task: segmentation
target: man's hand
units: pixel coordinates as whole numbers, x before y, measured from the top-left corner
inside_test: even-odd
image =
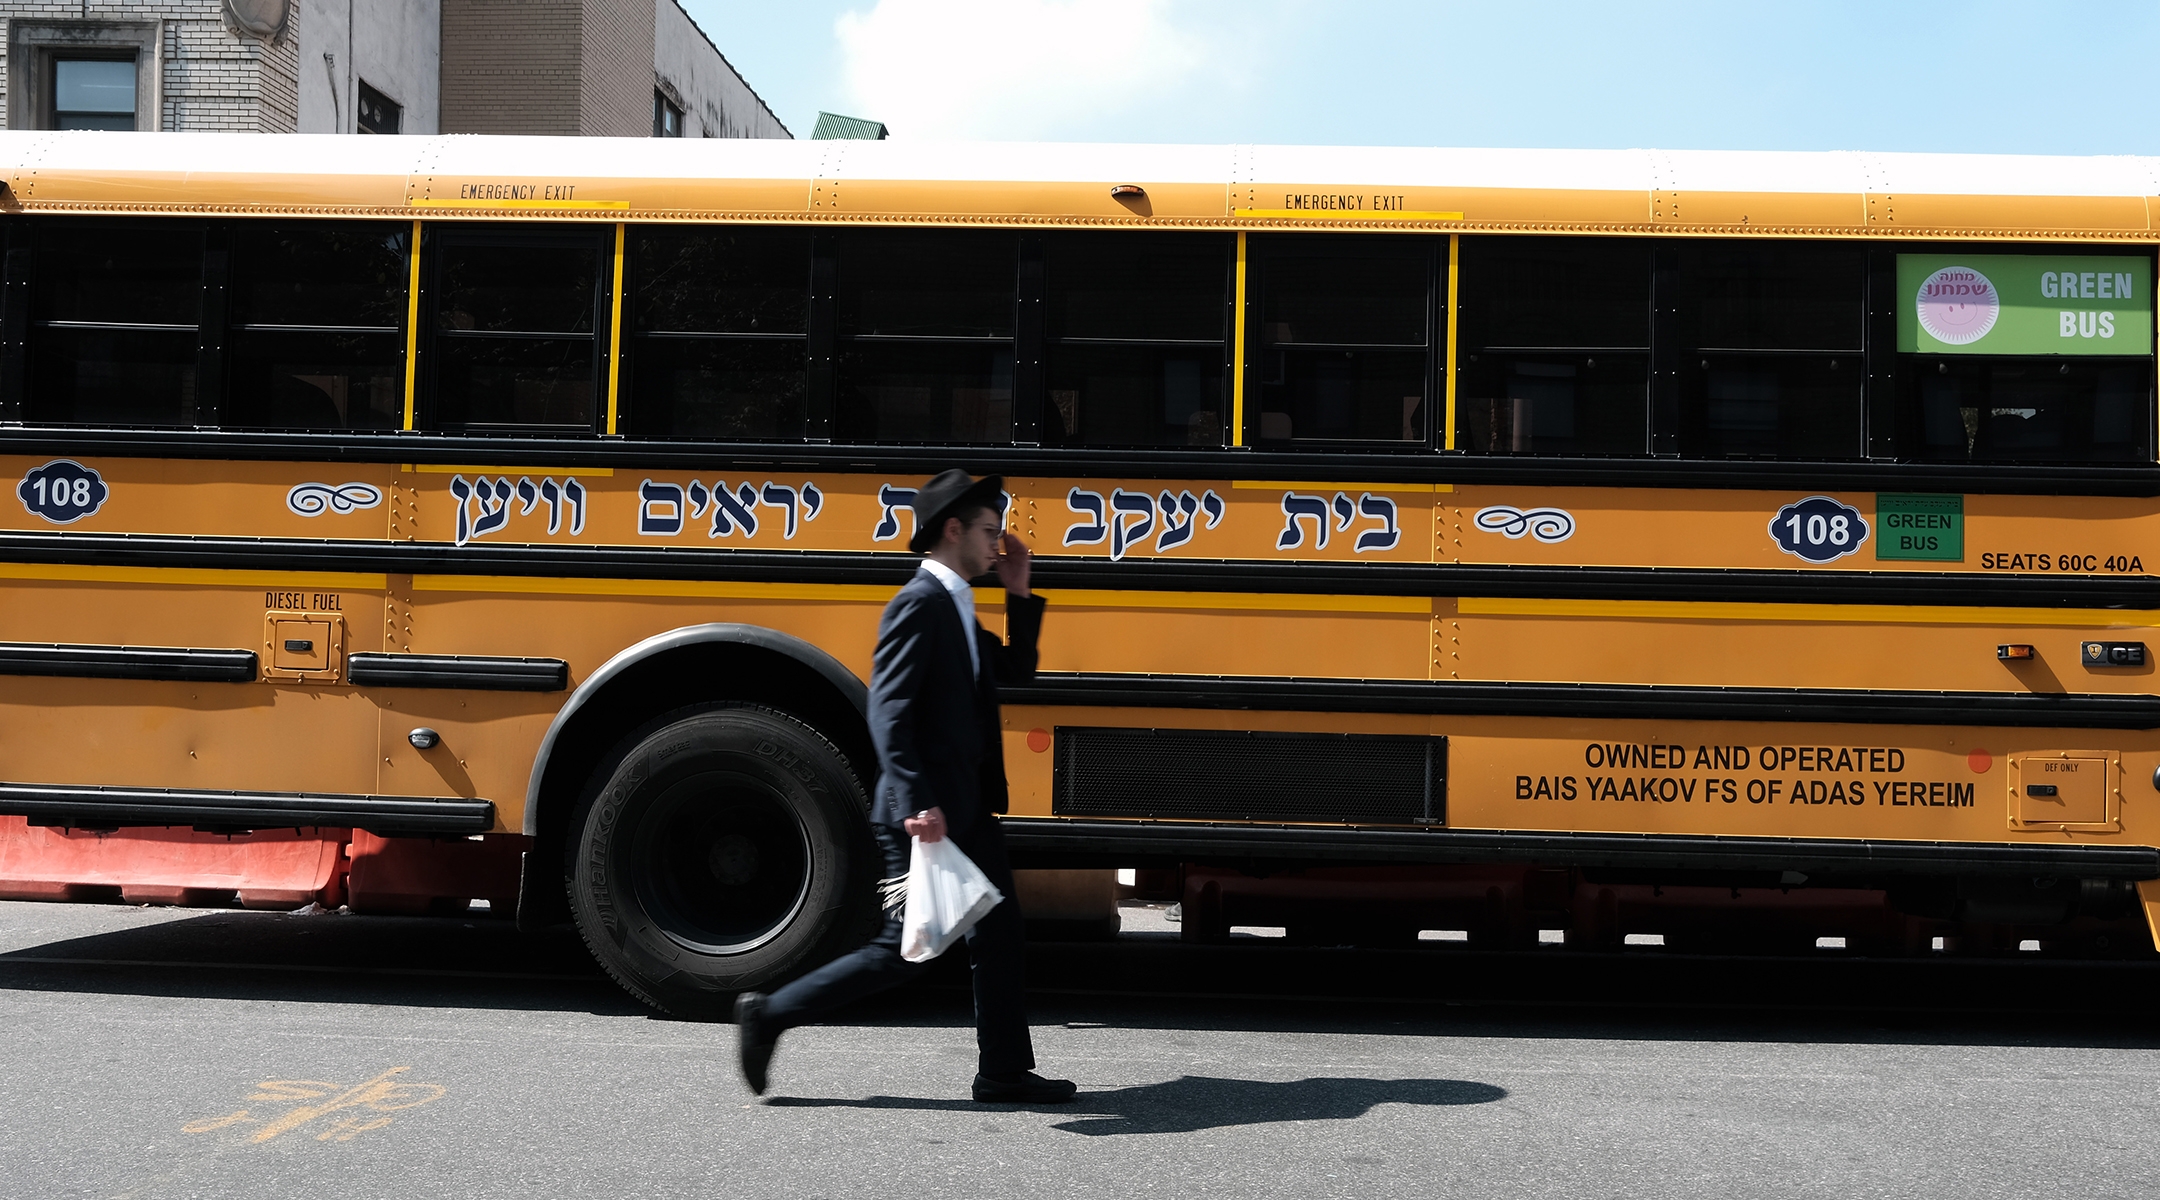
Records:
[[[994,565],[1004,589],[1010,594],[1024,597],[1030,594],[1031,554],[1026,544],[1014,533],[1006,532],[1000,539]]]
[[[933,843],[943,840],[946,835],[945,819],[940,807],[932,807],[904,820],[903,826],[906,833],[926,843]]]

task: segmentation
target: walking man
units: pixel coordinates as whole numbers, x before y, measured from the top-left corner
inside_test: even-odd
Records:
[[[911,835],[931,843],[949,836],[1006,898],[967,933],[980,1053],[972,1094],[982,1102],[1065,1103],[1077,1093],[1074,1083],[1037,1076],[1025,1011],[1022,926],[998,815],[1008,807],[996,684],[1027,682],[1034,674],[1044,601],[1029,591],[1030,555],[1024,542],[1003,530],[1000,475],[976,480],[957,468],[940,473],[917,492],[911,552],[926,554],[920,569],[883,610],[873,664],[869,718],[880,766],[870,817],[888,879],[908,874]],[[901,921],[890,911],[880,933],[867,944],[771,993],[744,992],[735,1005],[741,1070],[753,1091],[762,1095],[777,1038],[788,1028],[812,1022],[833,1008],[901,984],[927,966],[900,957]],[[994,568],[1005,589],[1009,643],[1002,643],[976,623],[970,582]]]

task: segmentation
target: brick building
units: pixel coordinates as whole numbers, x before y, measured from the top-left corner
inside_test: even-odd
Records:
[[[0,0],[6,31],[0,64],[0,118],[9,128],[85,128],[278,132],[457,133],[788,138],[792,136],[675,0],[72,0]]]

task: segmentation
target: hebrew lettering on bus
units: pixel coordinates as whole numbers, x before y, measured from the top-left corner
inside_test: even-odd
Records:
[[[1075,487],[1067,491],[1066,507],[1079,518],[1067,526],[1060,543],[1065,547],[1109,544],[1111,560],[1118,561],[1154,536],[1153,552],[1161,554],[1191,542],[1199,531],[1215,529],[1225,517],[1228,507],[1211,488],[1196,496],[1188,490],[1151,495],[1146,491],[1129,491],[1118,485],[1106,496],[1101,492]]]
[[[881,511],[880,519],[873,530],[872,540],[876,542],[890,541],[900,537],[900,514],[905,512],[910,533],[907,540],[912,540],[914,525],[913,505],[918,489],[881,485],[878,494]]]
[[[805,481],[800,487],[768,480],[759,485],[746,481],[732,486],[725,480],[716,480],[710,487],[697,478],[685,485],[647,479],[640,484],[639,536],[673,537],[682,533],[691,522],[709,517],[707,539],[741,535],[746,539],[755,537],[761,525],[761,510],[771,510],[767,519],[776,523],[786,541],[794,540],[804,524],[814,520],[823,509],[824,495],[814,482]]]
[[[547,533],[553,535],[566,527],[573,536],[583,533],[587,508],[586,489],[572,476],[559,483],[549,476],[537,483],[523,476],[514,485],[509,478],[480,476],[468,481],[462,474],[453,476],[448,489],[457,505],[454,538],[458,546],[508,527],[512,515],[529,516],[543,503],[547,508]]]
[[[1397,505],[1392,499],[1367,492],[1354,502],[1345,492],[1338,492],[1331,498],[1285,491],[1280,502],[1285,524],[1276,539],[1278,551],[1302,548],[1307,544],[1307,530],[1311,532],[1310,545],[1315,549],[1326,549],[1332,536],[1358,528],[1352,551],[1362,553],[1394,549],[1400,542]]]

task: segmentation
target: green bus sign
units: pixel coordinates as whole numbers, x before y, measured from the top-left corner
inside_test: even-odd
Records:
[[[2008,355],[2150,355],[2153,351],[2152,261],[2144,256],[1902,254],[1898,256],[1898,351],[1937,354]]]
[[[1876,556],[1877,560],[1962,561],[1964,557],[1962,494],[1918,494],[1878,493],[1877,500]]]

